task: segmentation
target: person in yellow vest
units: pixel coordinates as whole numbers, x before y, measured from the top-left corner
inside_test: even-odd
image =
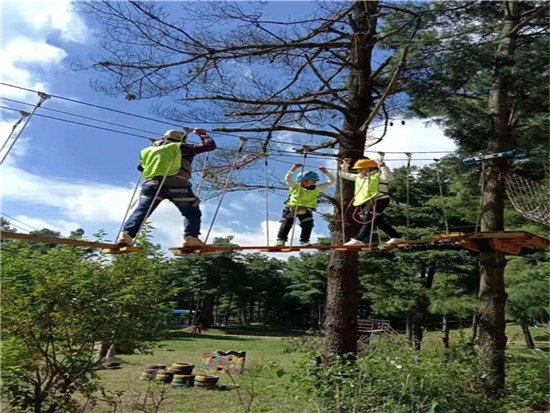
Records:
[[[351,160],[347,158],[342,161],[340,176],[344,179],[350,180],[355,182],[355,188],[353,205],[360,208],[359,214],[361,221],[366,222],[362,226],[358,235],[343,245],[350,246],[359,246],[366,245],[369,239],[373,224],[378,228],[386,233],[391,238],[386,244],[393,244],[405,241],[397,231],[390,225],[385,220],[383,213],[390,203],[389,192],[389,182],[393,180],[393,175],[384,162],[377,163],[369,159],[361,159],[356,162],[353,167],[358,173],[353,174],[348,172]]]
[[[284,246],[288,239],[288,235],[293,225],[295,215],[300,221],[301,230],[300,239],[300,245],[305,246],[310,245],[310,237],[314,226],[313,211],[316,209],[320,192],[335,183],[333,175],[329,173],[327,169],[323,167],[318,169],[327,176],[328,182],[318,185],[319,175],[313,171],[303,171],[297,178],[298,183],[294,181],[293,176],[296,170],[304,166],[301,164],[296,164],[286,173],[285,180],[289,186],[289,196],[283,210],[280,228],[277,237],[277,246]]]
[[[163,199],[168,199],[177,207],[184,218],[184,247],[195,247],[204,246],[203,242],[199,240],[201,220],[200,201],[193,193],[191,185],[192,160],[198,154],[216,149],[216,145],[205,129],[195,129],[194,132],[200,137],[202,142],[198,144],[192,144],[186,143],[187,135],[193,130],[187,129],[184,131],[168,130],[161,140],[156,141],[149,147],[140,152],[140,163],[137,168],[142,171],[142,176],[145,180],[140,193],[139,204],[124,225],[121,233],[116,243],[119,246],[127,246],[131,245],[144,220],[148,211],[153,212]]]

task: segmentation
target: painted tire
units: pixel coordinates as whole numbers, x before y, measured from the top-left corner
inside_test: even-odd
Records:
[[[175,387],[193,387],[195,375],[174,375],[173,377],[172,386]]]
[[[204,388],[208,389],[213,388],[218,381],[219,381],[219,377],[218,376],[210,375],[197,375],[194,380],[194,386],[200,388]]]
[[[194,366],[193,364],[187,363],[175,363],[170,367],[174,370],[178,370],[178,374],[182,374],[187,375],[192,373]]]

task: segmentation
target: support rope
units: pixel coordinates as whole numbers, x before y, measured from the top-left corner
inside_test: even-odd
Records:
[[[133,207],[133,201],[136,195],[138,189],[141,182],[142,176],[142,172],[140,172],[129,203],[124,215],[124,217],[117,233],[115,240],[116,243],[121,233],[129,213],[129,212]]]
[[[268,155],[266,152],[264,155],[264,164],[265,186],[265,207],[266,229],[266,246],[269,246],[269,211],[268,182]]]
[[[480,184],[480,199],[479,204],[478,215],[476,219],[475,231],[473,232],[476,234],[478,233],[481,225],[481,220],[483,204],[483,197],[485,181],[485,162],[481,160],[481,172],[479,186]]]
[[[30,115],[28,112],[23,111],[19,111],[20,117],[14,124],[7,138],[3,143],[1,149],[0,147],[0,152],[2,152],[3,151],[12,135],[18,126],[24,118]]]
[[[25,122],[20,130],[12,141],[5,153],[0,161],[1,166],[5,160],[26,127],[37,110],[43,102],[52,96],[46,94],[42,92],[37,92],[40,99],[39,100],[34,107],[31,113],[27,117]],[[11,133],[10,136],[11,138]]]
[[[340,202],[340,218],[341,222],[342,240],[342,245],[346,243],[345,228],[345,218],[346,220],[344,204],[343,189],[343,179],[341,175],[341,168],[343,161],[338,162],[337,158],[337,175],[339,188]]]
[[[407,158],[407,165],[406,188],[406,203],[407,207],[406,222],[406,240],[409,240],[409,236],[410,214],[410,179],[411,157],[412,157],[411,153],[407,152],[405,154]]]
[[[293,243],[294,236],[297,217],[298,210],[299,206],[296,206],[294,211],[293,218],[292,228],[290,240],[290,247],[292,247]],[[303,161],[301,170],[301,174],[303,174],[309,149],[311,147],[303,145],[303,149],[304,147],[303,154]],[[301,193],[301,187],[300,183],[297,183],[298,187],[298,197],[297,197],[299,200]]]
[[[230,182],[233,172],[236,168],[237,162],[242,152],[244,146],[248,139],[246,137],[240,136],[241,142],[235,158],[231,168],[229,172],[216,209],[205,239],[204,243],[206,244],[210,235],[217,216]]]
[[[449,227],[447,217],[443,192],[442,182],[440,174],[439,165],[439,163],[440,159],[434,159],[439,189],[441,202],[441,206],[443,214],[446,231],[447,234],[449,234]]]
[[[210,155],[210,152],[207,152],[203,163],[203,170],[202,168],[200,179],[197,187],[196,194],[195,194],[197,198],[199,197],[204,179],[208,169],[208,163]]]

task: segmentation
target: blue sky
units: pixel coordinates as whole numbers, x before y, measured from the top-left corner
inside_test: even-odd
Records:
[[[46,227],[60,231],[64,235],[77,228],[82,227],[88,236],[102,228],[115,237],[139,174],[135,168],[140,150],[149,145],[146,140],[34,116],[2,168],[2,211],[36,228]],[[1,36],[0,77],[4,82],[151,117],[150,105],[161,101],[127,101],[122,98],[107,97],[91,88],[89,82],[97,78],[97,73],[91,71],[71,72],[64,66],[67,59],[96,53],[93,23],[76,13],[70,0],[33,2],[0,2],[2,23]],[[235,241],[243,245],[265,245],[265,212],[263,191],[227,194],[213,232],[213,236],[235,235]],[[380,151],[454,150],[454,146],[436,125],[426,127],[423,121],[412,119],[404,126],[398,125],[390,129],[384,141],[374,148]],[[161,134],[171,127],[53,98],[45,102],[43,106],[119,123]],[[181,244],[182,220],[175,208],[165,201],[150,219],[155,227],[154,240],[166,248]],[[310,2],[276,2],[269,3],[268,12],[274,17],[308,13],[312,7]],[[269,226],[272,244],[277,230],[279,215],[287,193],[270,193]],[[33,103],[37,102],[37,95],[0,85],[0,92],[4,98]],[[1,110],[0,141],[5,140],[18,116],[16,112]],[[207,231],[217,199],[212,199],[203,204],[203,235]],[[291,165],[270,161],[270,173],[273,182],[278,178],[282,181],[285,172]],[[307,143],[303,136],[285,132],[274,136],[280,141]],[[212,134],[219,146],[234,147],[237,141],[230,137]],[[255,168],[239,173],[246,180],[258,179],[264,171]],[[328,234],[326,223],[319,217],[316,222],[314,236]],[[42,110],[36,113],[90,123],[91,122]],[[31,107],[3,100],[1,105],[29,111]],[[311,165],[335,167],[334,161],[311,160]],[[404,162],[388,162],[390,167],[400,166]],[[287,161],[293,161],[298,158],[276,156]],[[171,98],[165,98],[163,104],[171,104]],[[195,163],[195,170],[200,168],[200,160]],[[174,2],[167,5],[177,11]],[[405,158],[401,154],[387,158]]]

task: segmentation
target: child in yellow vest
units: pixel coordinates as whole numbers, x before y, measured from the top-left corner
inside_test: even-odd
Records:
[[[319,195],[322,190],[334,184],[336,179],[332,176],[324,166],[318,169],[327,176],[328,182],[318,185],[319,175],[313,171],[305,171],[300,174],[297,179],[298,183],[293,180],[293,173],[304,165],[296,164],[286,173],[285,180],[289,186],[289,196],[282,214],[281,225],[277,237],[277,246],[284,246],[288,239],[288,235],[293,225],[295,215],[300,221],[301,230],[300,241],[300,245],[305,246],[310,245],[310,239],[312,231],[314,225],[312,212],[316,209]]]
[[[360,208],[359,216],[364,223],[358,235],[343,245],[352,246],[364,246],[369,239],[373,224],[378,228],[385,232],[391,238],[386,244],[393,244],[405,241],[397,231],[385,221],[383,212],[390,202],[389,193],[389,183],[393,178],[393,174],[383,161],[378,164],[374,161],[369,159],[362,159],[357,161],[352,169],[356,169],[358,173],[354,174],[348,172],[350,163],[350,159],[344,159],[341,165],[341,169],[340,176],[344,179],[355,181],[354,206]]]

